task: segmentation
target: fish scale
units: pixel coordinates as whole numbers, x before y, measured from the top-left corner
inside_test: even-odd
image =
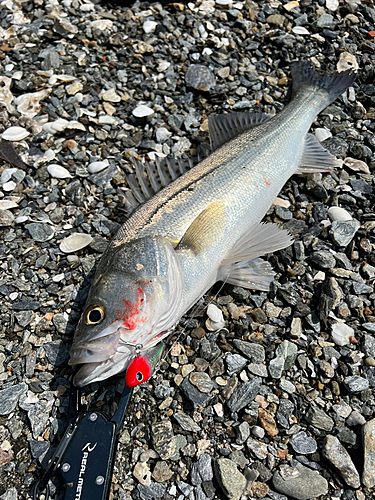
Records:
[[[153,371],[147,367],[148,353],[170,332],[184,313],[218,280],[253,289],[268,290],[274,274],[269,263],[259,257],[289,246],[292,241],[288,232],[274,224],[261,224],[261,220],[290,176],[298,172],[319,172],[331,170],[335,164],[333,157],[325,151],[308,131],[316,115],[353,83],[354,75],[349,72],[318,75],[310,64],[297,63],[292,67],[293,95],[291,102],[277,115],[271,119],[259,114],[244,113],[223,115],[209,120],[209,128],[214,151],[197,165],[156,193],[163,182],[161,165],[156,169],[147,164],[143,173],[137,165],[138,187],[133,176],[130,184],[136,199],[145,198],[145,202],[132,213],[107,248],[97,269],[84,312],[77,327],[71,352],[70,364],[84,364],[75,377],[75,383],[79,386],[107,378],[125,369],[134,358],[143,365],[148,378]]]

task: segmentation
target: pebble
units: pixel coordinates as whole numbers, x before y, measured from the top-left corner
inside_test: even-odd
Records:
[[[253,453],[255,457],[261,460],[263,460],[267,457],[268,453],[268,450],[267,445],[250,437],[249,437],[246,443],[249,450],[249,451]],[[264,434],[264,429],[262,429],[263,431],[263,436],[261,432],[256,432],[257,436],[255,436],[261,439],[263,438]]]
[[[218,482],[224,493],[229,500],[239,500],[247,485],[247,481],[245,477],[238,469],[235,463],[229,459],[225,458],[220,458],[215,461],[215,465],[214,469],[216,478]]]
[[[162,459],[166,460],[175,455],[176,451],[176,444],[172,424],[169,420],[163,420],[152,425],[152,435],[154,448]]]
[[[203,453],[199,458],[197,462],[192,466],[191,471],[191,481],[194,486],[200,485],[202,482],[211,481],[213,477],[212,459],[210,455]]]
[[[191,64],[188,69],[185,76],[186,85],[200,91],[207,92],[214,88],[215,84],[215,78],[213,73],[207,66],[203,65],[195,64]]]
[[[276,436],[279,432],[274,418],[273,415],[266,410],[262,408],[258,408],[258,416],[259,422],[261,426],[266,431],[267,435],[272,437]]]
[[[375,425],[375,419],[371,419],[363,426],[362,430],[362,434],[364,454],[364,463],[362,477],[362,481],[364,485],[368,488],[373,488],[375,485]]]
[[[348,345],[351,343],[351,339],[354,335],[354,329],[350,327],[344,323],[334,323],[331,328],[332,328],[332,334],[331,332],[332,339],[337,345],[342,346]]]
[[[15,408],[19,399],[25,393],[27,389],[27,385],[24,383],[20,383],[7,388],[0,391],[0,415],[7,415],[11,413]]]
[[[158,461],[156,464],[152,473],[152,476],[157,482],[162,483],[169,480],[173,476],[173,472],[165,461]]]
[[[133,470],[133,475],[142,485],[149,486],[151,485],[151,472],[147,463],[145,462],[138,462],[135,466]]]
[[[25,227],[29,232],[31,236],[35,241],[40,242],[45,242],[53,238],[54,234],[54,230],[50,225],[41,223],[29,223],[31,224],[26,224]]]
[[[347,247],[354,237],[360,226],[360,223],[356,220],[340,221],[337,220],[333,221],[330,229],[330,233],[332,240],[337,246],[342,247]]]
[[[353,375],[355,376],[350,376],[345,378],[343,383],[346,388],[349,392],[351,394],[356,394],[363,391],[368,389],[369,387],[369,381],[366,379],[357,375]]]
[[[236,412],[248,405],[255,397],[258,393],[261,385],[261,378],[255,377],[248,382],[246,382],[237,387],[227,402],[227,405],[230,411]]]
[[[314,439],[310,437],[303,431],[302,431],[292,436],[290,443],[296,453],[303,455],[314,453],[317,449],[317,443]]]
[[[337,438],[337,437],[331,435],[327,435],[324,442],[322,451],[324,456],[335,466],[346,483],[353,488],[359,488],[361,484],[359,475],[354,465],[350,456]]]
[[[308,500],[325,495],[328,491],[328,484],[325,478],[316,472],[304,466],[295,467],[283,466],[272,476],[272,482],[274,487],[278,492],[299,500]]]
[[[165,493],[166,489],[166,488],[163,484],[151,482],[152,483],[148,486],[147,486],[140,484],[137,487],[140,496],[142,500],[151,500],[155,499],[162,498]]]
[[[194,422],[194,420],[184,413],[180,411],[173,414],[174,419],[175,419],[184,430],[190,432],[198,432],[200,431],[200,427]]]
[[[142,105],[138,105],[132,112],[132,114],[136,117],[141,118],[153,115],[154,114],[154,110],[153,109],[146,105],[140,104]]]
[[[306,420],[312,425],[320,429],[327,431],[331,431],[334,425],[334,421],[326,413],[326,412],[319,408],[311,406],[306,415]]]

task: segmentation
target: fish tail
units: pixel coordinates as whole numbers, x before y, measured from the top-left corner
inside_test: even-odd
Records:
[[[328,106],[330,104],[349,87],[352,85],[356,77],[356,74],[350,70],[338,73],[336,72],[332,74],[324,73],[317,73],[313,64],[309,62],[300,61],[292,64],[291,67],[291,73],[293,80],[293,95],[305,91],[309,92],[319,90],[324,91],[318,93],[322,96],[321,103],[321,110]]]

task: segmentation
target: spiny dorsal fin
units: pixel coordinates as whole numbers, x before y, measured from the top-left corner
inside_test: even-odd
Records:
[[[211,149],[214,151],[230,140],[249,129],[255,127],[268,121],[271,117],[264,113],[240,112],[235,112],[224,115],[209,116],[208,122],[211,145]]]
[[[338,166],[342,163],[338,160],[326,150],[324,148],[315,137],[313,134],[309,133],[306,137],[304,149],[300,164],[297,170],[297,173],[311,173],[332,171],[335,166]]]
[[[145,202],[166,186],[184,174],[188,170],[192,168],[197,163],[197,159],[192,157],[176,159],[172,154],[164,158],[156,157],[155,161],[147,161],[143,163],[132,157],[133,166],[134,164],[135,173],[126,176],[127,182],[130,189],[124,192],[127,201],[126,210],[129,214],[139,205]]]

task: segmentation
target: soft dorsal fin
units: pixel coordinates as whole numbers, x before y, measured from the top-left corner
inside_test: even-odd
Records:
[[[157,157],[155,161],[147,161],[143,163],[132,157],[132,161],[134,165],[135,173],[126,176],[127,182],[130,189],[124,193],[127,201],[126,210],[129,214],[140,204],[142,204],[163,188],[184,174],[188,170],[192,168],[197,163],[197,159],[191,157],[185,158],[180,158],[176,159],[173,154],[161,159]]]
[[[211,145],[211,150],[216,150],[225,143],[247,130],[262,124],[269,120],[271,117],[264,113],[240,112],[232,112],[232,113],[221,115],[210,116],[208,122]]]
[[[332,171],[335,166],[340,166],[341,162],[338,160],[322,146],[313,134],[309,133],[306,137],[303,154],[298,168],[296,173],[311,173]]]

